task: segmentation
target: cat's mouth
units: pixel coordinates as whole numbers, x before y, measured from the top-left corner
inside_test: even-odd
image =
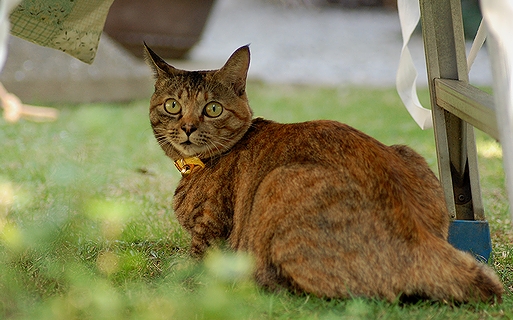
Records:
[[[194,156],[200,151],[201,147],[187,139],[186,141],[182,142],[175,146],[182,155],[188,157]]]

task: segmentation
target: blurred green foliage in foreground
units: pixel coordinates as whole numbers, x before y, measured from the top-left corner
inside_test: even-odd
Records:
[[[5,319],[273,319],[349,319],[406,318],[454,319],[513,318],[513,300],[510,292],[513,278],[512,231],[504,185],[501,145],[481,133],[477,134],[484,202],[494,244],[494,267],[503,280],[507,291],[503,304],[498,306],[472,305],[453,307],[437,303],[423,302],[407,305],[362,299],[329,301],[309,296],[297,296],[284,292],[272,294],[257,288],[251,280],[252,258],[219,249],[211,251],[203,262],[192,261],[187,255],[188,237],[175,220],[172,210],[172,196],[180,175],[155,142],[147,116],[147,102],[138,101],[126,105],[94,104],[75,106],[58,106],[61,112],[59,120],[52,123],[36,123],[24,121],[11,125],[0,119],[0,318]],[[347,123],[388,144],[409,144],[424,156],[435,171],[436,161],[432,132],[419,130],[392,89],[329,88],[274,86],[252,83],[249,87],[249,97],[256,115],[283,122],[294,122],[318,119],[332,119]],[[428,94],[424,91],[421,98],[426,101]]]

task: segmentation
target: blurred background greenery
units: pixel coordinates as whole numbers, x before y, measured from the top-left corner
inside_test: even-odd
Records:
[[[478,319],[495,317],[512,318],[513,302],[510,291],[512,283],[512,236],[504,185],[501,148],[498,143],[478,132],[477,141],[486,213],[491,225],[495,259],[493,265],[503,280],[507,290],[504,304],[498,306],[474,305],[454,307],[426,302],[410,305],[392,304],[371,300],[328,301],[309,296],[295,296],[285,292],[271,294],[256,287],[251,280],[251,258],[220,250],[211,251],[204,262],[191,261],[187,254],[189,237],[176,222],[172,210],[172,197],[179,175],[154,139],[147,117],[147,101],[137,101],[127,104],[95,104],[58,106],[61,114],[56,122],[36,123],[23,120],[13,125],[0,118],[0,259],[0,319],[246,319],[419,318],[443,319],[452,318]],[[272,85],[253,82],[248,85],[248,94],[256,115],[284,122],[294,122],[315,119],[332,119],[347,123],[388,144],[399,143],[411,145],[426,158],[431,167],[437,170],[432,132],[419,130],[392,89],[332,88],[310,86]],[[421,100],[427,101],[427,91],[421,91]]]

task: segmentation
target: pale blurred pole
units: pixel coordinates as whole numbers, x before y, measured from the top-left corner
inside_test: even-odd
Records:
[[[10,13],[21,0],[0,0],[0,72],[4,65],[7,54],[7,48],[10,29],[9,16]]]
[[[22,116],[37,121],[52,121],[57,119],[58,115],[58,110],[53,108],[39,107],[23,104],[17,96],[8,92],[0,82],[0,105],[4,110],[3,117],[9,122],[17,122]],[[10,29],[9,14],[18,4],[21,0],[0,0],[0,73],[3,68],[7,55],[7,51]]]

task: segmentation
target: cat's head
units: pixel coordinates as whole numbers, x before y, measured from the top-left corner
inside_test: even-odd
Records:
[[[145,45],[147,62],[153,69],[155,77],[155,91],[151,98],[149,115],[154,134],[160,145],[171,159],[176,160],[195,156],[204,159],[211,158],[226,152],[241,139],[251,124],[252,114],[245,91],[247,74],[250,60],[249,46],[243,46],[233,53],[221,69],[208,71],[191,71],[179,70],[168,64],[161,58]]]

